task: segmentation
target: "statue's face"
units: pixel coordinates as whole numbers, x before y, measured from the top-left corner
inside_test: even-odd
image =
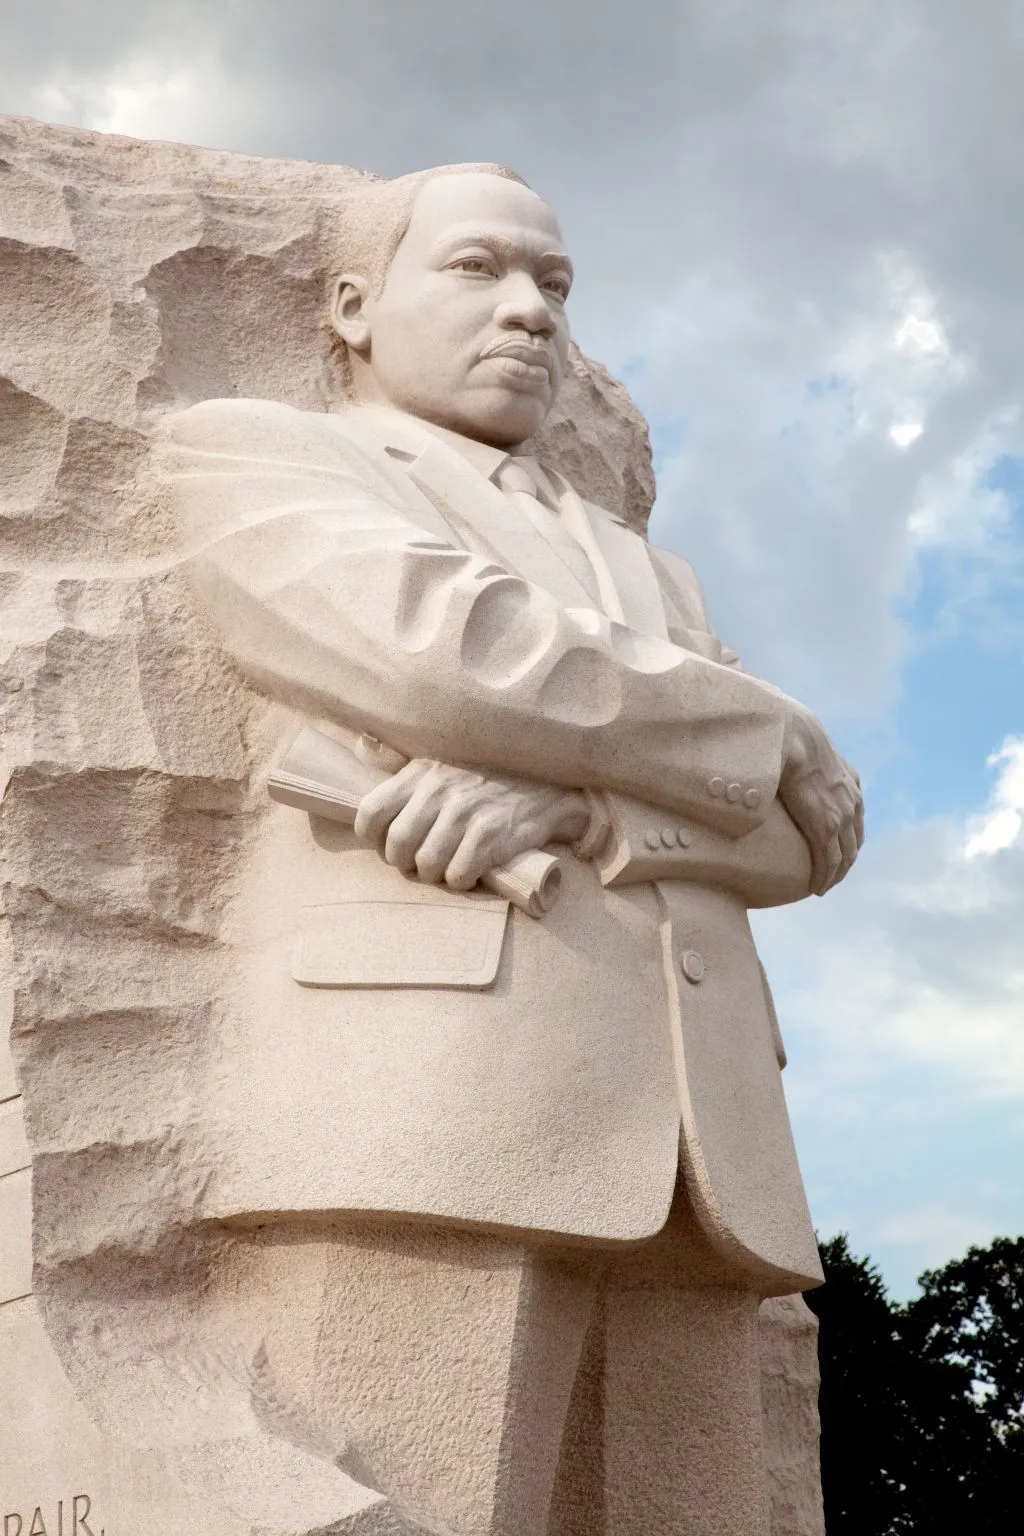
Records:
[[[549,411],[565,372],[570,334],[565,310],[572,270],[554,214],[540,198],[520,184],[486,173],[465,173],[428,180],[416,201],[409,227],[396,252],[380,295],[365,297],[362,306],[368,342],[366,353],[376,395],[391,405],[484,442],[511,447],[537,432]]]

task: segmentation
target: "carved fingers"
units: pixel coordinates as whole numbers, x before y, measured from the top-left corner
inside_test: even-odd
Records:
[[[354,824],[354,830],[360,839],[382,848],[392,822],[406,807],[431,764],[421,760],[414,760],[380,784],[361,800]]]
[[[362,800],[354,827],[359,837],[375,845],[388,863],[427,882],[445,883],[454,889],[469,890],[487,873],[522,851],[581,836],[590,815],[584,795],[508,776],[490,775],[430,760],[414,760]]]
[[[361,803],[354,827],[358,836],[376,845],[387,862],[407,873],[417,872],[424,878],[439,881],[460,841],[466,824],[475,809],[484,777],[432,760],[414,760],[366,797]]]
[[[506,850],[511,830],[510,807],[498,801],[492,802],[482,792],[484,785],[470,782],[463,785],[452,785],[443,797],[432,825],[422,824],[424,834],[413,854],[413,861],[420,879],[433,883],[445,882],[456,889],[470,889],[483,874],[509,856]]]
[[[854,769],[834,750],[818,721],[802,710],[794,710],[788,726],[784,750],[785,760],[780,785],[780,797],[809,845],[812,861],[812,892],[822,896],[844,878],[856,859],[864,837],[864,808],[859,778]]]

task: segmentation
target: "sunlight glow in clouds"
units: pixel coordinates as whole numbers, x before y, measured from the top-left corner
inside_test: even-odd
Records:
[[[889,430],[889,437],[896,446],[902,449],[907,448],[922,435],[924,427],[922,422],[903,422],[892,426]]]
[[[898,420],[888,429],[888,438],[898,449],[905,450],[921,437],[925,429],[925,407],[944,389],[955,385],[961,373],[952,355],[941,326],[917,311],[931,308],[930,299],[919,293],[912,298],[916,309],[908,312],[893,334],[892,341],[894,348],[905,359],[905,370],[899,384],[905,392],[903,403],[906,419]]]
[[[926,353],[939,350],[949,352],[940,327],[934,322],[910,314],[897,330],[895,337],[896,344],[902,347],[915,346]]]
[[[97,125],[102,131],[131,135],[146,136],[160,130],[159,125],[178,119],[188,121],[193,115],[204,94],[196,71],[183,66],[167,73],[154,61],[139,60],[127,79],[109,81],[105,89],[104,111]]]
[[[162,140],[215,143],[228,128],[231,102],[228,81],[222,76],[215,56],[207,55],[199,62],[168,64],[148,53],[124,60],[114,72],[53,77],[36,88],[31,105],[33,113],[47,120],[82,124],[102,132]]]
[[[972,818],[964,851],[968,859],[996,853],[1014,846],[1024,826],[1024,738],[1006,738],[999,750],[988,758],[989,767],[1001,767],[988,809],[981,817]]]
[[[352,164],[392,174],[464,158],[512,163],[552,199],[582,260],[572,319],[583,348],[629,378],[660,438],[656,540],[694,559],[719,627],[753,667],[818,708],[865,773],[873,813],[859,868],[827,901],[756,916],[792,1057],[787,1076],[815,1213],[824,1231],[849,1230],[905,1295],[919,1270],[999,1231],[1024,1232],[1024,1196],[1014,1172],[1024,1158],[1024,721],[1021,711],[1022,484],[999,466],[1024,463],[1022,221],[1017,148],[1024,136],[1019,0],[957,6],[952,0],[835,0],[830,8],[793,0],[688,0],[633,9],[628,49],[622,47],[620,7],[571,7],[526,0],[467,27],[465,0],[404,1],[398,29],[386,4],[352,9],[324,0],[294,6],[105,0],[92,6],[40,0],[13,10],[0,70],[6,108],[110,131]],[[634,302],[622,304],[622,274],[645,251]],[[901,670],[905,691],[923,691],[921,706],[895,720]]]

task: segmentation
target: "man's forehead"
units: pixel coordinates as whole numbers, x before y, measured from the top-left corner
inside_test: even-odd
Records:
[[[426,182],[419,193],[413,208],[408,234],[416,245],[433,245],[448,236],[456,237],[476,231],[483,234],[491,230],[507,238],[521,231],[532,243],[541,238],[547,251],[564,251],[564,245],[558,222],[551,208],[531,190],[515,181],[488,173],[464,173],[436,177]]]

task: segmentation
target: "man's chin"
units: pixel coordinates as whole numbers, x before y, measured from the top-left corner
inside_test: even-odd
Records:
[[[490,389],[476,393],[469,399],[458,402],[458,407],[452,411],[451,426],[466,436],[498,446],[513,447],[533,436],[540,430],[551,408],[554,396],[550,386],[525,388],[513,384],[507,387]]]

